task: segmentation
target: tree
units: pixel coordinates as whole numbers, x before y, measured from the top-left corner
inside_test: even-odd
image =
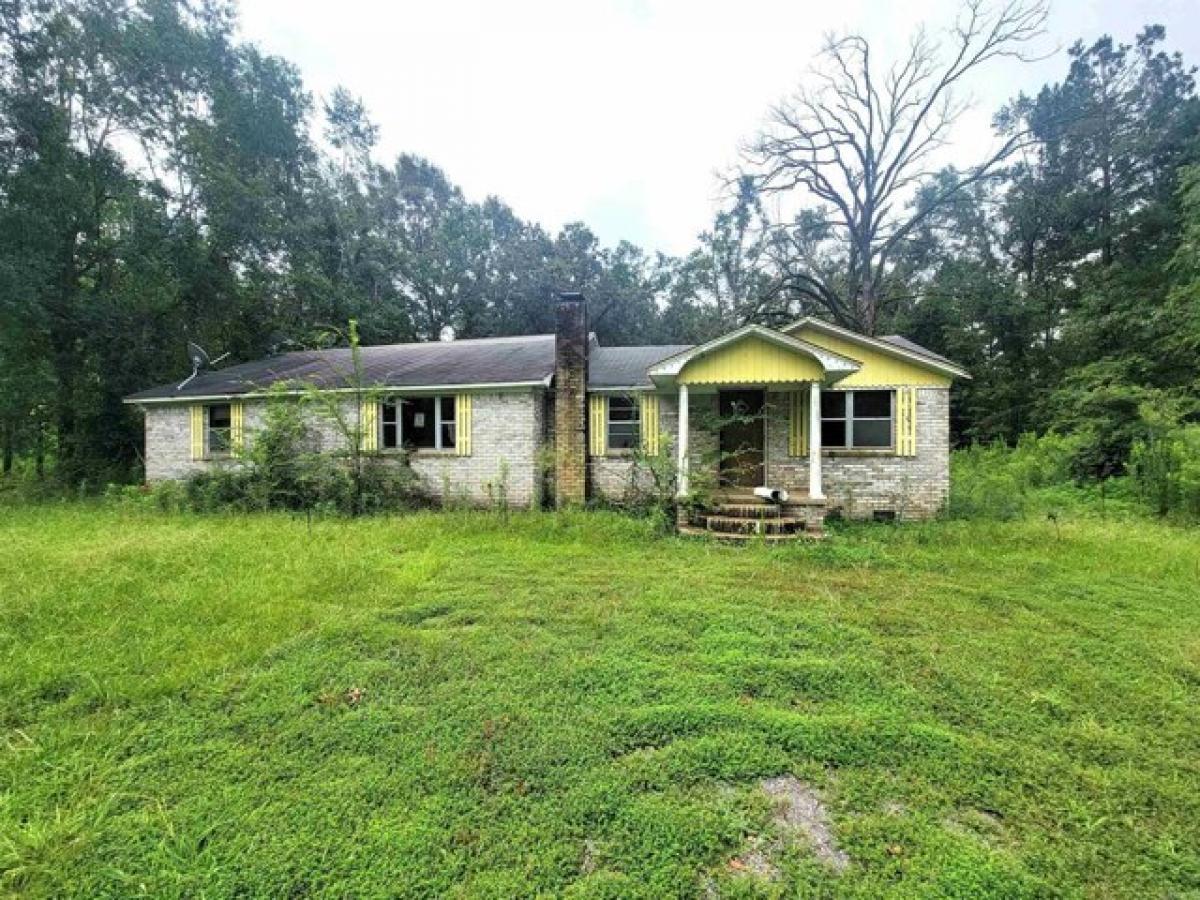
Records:
[[[1047,9],[1042,1],[1010,0],[993,12],[979,0],[969,0],[950,34],[950,49],[945,53],[921,30],[914,37],[904,58],[885,73],[877,72],[868,40],[859,34],[829,40],[812,75],[816,88],[804,88],[773,110],[769,125],[746,151],[757,170],[758,190],[770,194],[800,192],[817,203],[788,223],[778,223],[791,253],[781,257],[783,282],[803,297],[809,297],[841,323],[873,335],[893,296],[903,290],[893,279],[896,258],[924,220],[973,184],[997,175],[1010,155],[1028,139],[1024,131],[1009,134],[989,156],[945,182],[917,207],[908,202],[915,190],[927,181],[931,162],[965,108],[956,93],[963,79],[995,58],[1021,56],[1042,31]]]
[[[4,320],[49,369],[58,474],[69,482],[126,477],[140,444],[137,419],[120,403],[123,393],[176,374],[185,335],[245,355],[259,355],[274,316],[297,305],[283,295],[281,274],[295,246],[291,238],[311,161],[303,128],[309,105],[292,67],[231,42],[232,12],[223,3],[46,1],[0,6],[0,266],[15,289],[5,300]]]
[[[1192,71],[1179,56],[1160,49],[1166,33],[1160,26],[1147,26],[1130,45],[1105,36],[1090,45],[1074,44],[1066,78],[1031,97],[1018,97],[1000,116],[1012,129],[1029,131],[1037,140],[1014,168],[1013,184],[1003,208],[1011,253],[1025,297],[1039,300],[1058,372],[1048,382],[1057,387],[1037,395],[1032,424],[1039,429],[1087,430],[1092,436],[1078,469],[1098,476],[1122,471],[1146,424],[1141,417],[1147,401],[1161,394],[1169,398],[1195,389],[1194,360],[1172,349],[1189,330],[1171,299],[1179,293],[1172,283],[1184,270],[1176,264],[1187,215],[1181,210],[1180,171],[1197,157],[1200,114]]]
[[[698,246],[677,267],[673,300],[684,299],[690,308],[690,325],[684,325],[678,305],[667,314],[674,314],[676,332],[691,339],[707,339],[750,322],[777,323],[795,311],[787,308],[787,290],[780,281],[771,277],[768,221],[753,179],[744,175],[736,184],[736,192],[730,205],[716,214],[711,228],[698,236]]]

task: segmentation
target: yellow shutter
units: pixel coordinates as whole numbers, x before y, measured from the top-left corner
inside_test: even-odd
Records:
[[[808,453],[809,407],[809,391],[803,390],[790,393],[789,434],[788,453],[790,457],[806,457]]]
[[[895,395],[895,424],[896,430],[895,443],[897,456],[914,457],[917,451],[917,416],[916,389],[912,387],[904,387],[897,389]]]
[[[230,406],[231,436],[231,451],[234,456],[240,456],[244,450],[244,403],[240,401],[233,401]]]
[[[377,401],[371,400],[361,402],[359,423],[361,430],[361,452],[373,453],[379,450],[379,405]]]
[[[203,460],[205,453],[205,407],[200,404],[190,406],[190,435],[191,457],[193,461]]]
[[[659,396],[654,393],[642,393],[641,398],[641,443],[643,451],[648,455],[655,456],[659,453],[660,437]]]
[[[471,443],[472,429],[472,397],[468,394],[458,394],[455,398],[455,447],[457,456],[470,456],[472,451]]]
[[[592,395],[589,399],[589,451],[592,456],[604,456],[607,451],[607,421],[608,401],[605,395]]]

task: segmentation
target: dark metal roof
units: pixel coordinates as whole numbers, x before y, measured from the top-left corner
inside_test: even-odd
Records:
[[[548,382],[554,370],[554,335],[525,336],[372,346],[361,349],[365,381],[372,387],[420,387]],[[281,382],[327,389],[345,388],[353,385],[351,351],[347,348],[291,352],[202,374],[178,391],[178,381],[139,392],[125,398],[131,401],[158,400],[234,395],[259,392]]]
[[[900,335],[884,335],[877,339],[894,345],[902,349],[925,356],[933,360],[949,365],[958,367],[957,363],[926,348]]]
[[[649,368],[657,363],[690,349],[692,345],[669,345],[626,347],[597,347],[593,345],[590,355],[588,386],[593,388],[651,386],[651,382],[647,373]]]
[[[554,370],[554,334],[371,346],[361,348],[366,385],[374,387],[420,387],[549,383]],[[326,389],[347,388],[353,384],[350,349],[342,348],[286,353],[201,374],[179,390],[177,381],[129,395],[126,399],[133,402],[236,395],[261,392],[280,382]],[[592,388],[649,387],[648,369],[657,363],[690,349],[694,345],[668,345],[625,347],[601,347],[593,340],[590,345],[588,386]],[[878,339],[951,366],[955,363],[896,334]]]

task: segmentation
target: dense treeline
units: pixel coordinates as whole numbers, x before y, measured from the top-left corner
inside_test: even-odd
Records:
[[[549,234],[495,198],[471,203],[434,163],[407,155],[382,165],[375,152],[378,130],[361,104],[345,90],[314,102],[293,66],[236,39],[231,7],[169,0],[20,0],[0,4],[0,438],[7,472],[18,458],[52,468],[68,484],[136,477],[141,421],[119,401],[125,393],[181,375],[185,338],[240,359],[319,342],[355,317],[366,343],[551,330],[554,291],[577,288],[590,296],[594,329],[606,344],[699,340],[748,321],[775,323],[808,312],[883,333],[898,331],[968,365],[976,378],[958,390],[954,425],[959,439],[1014,440],[1022,432],[1068,429],[1090,433],[1079,467],[1096,475],[1121,470],[1153,407],[1171,422],[1197,416],[1200,303],[1200,108],[1190,67],[1163,48],[1163,29],[1149,27],[1129,46],[1109,40],[1073,47],[1064,79],[1002,109],[995,122],[1013,151],[984,171],[944,171],[922,179],[905,202],[914,213],[852,301],[869,296],[869,318],[845,296],[857,267],[817,203],[782,222],[769,220],[763,197],[780,186],[752,172],[732,180],[731,201],[683,259],[651,255],[628,243],[605,248],[582,223]],[[774,145],[759,141],[767,165]]]

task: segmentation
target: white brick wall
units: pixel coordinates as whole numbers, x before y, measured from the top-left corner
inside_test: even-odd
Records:
[[[629,455],[611,454],[603,457],[589,456],[589,473],[592,496],[614,502],[619,502],[629,496],[634,486],[635,463]],[[673,452],[678,426],[678,402],[675,396],[660,395],[660,433],[667,434]],[[649,481],[644,472],[638,472],[644,489]]]
[[[427,451],[410,456],[412,466],[430,495],[440,498],[448,484],[453,498],[483,504],[500,481],[502,469],[507,468],[507,498],[513,506],[536,505],[542,501],[543,460],[539,458],[546,426],[543,391],[474,394],[472,456],[464,457]],[[946,389],[922,388],[917,391],[917,456],[833,454],[823,457],[823,482],[830,504],[852,518],[869,518],[875,510],[890,510],[906,520],[936,515],[947,499],[949,483],[949,394]],[[146,407],[146,480],[180,479],[215,466],[238,463],[190,460],[190,411],[186,404],[165,404]],[[808,483],[808,460],[787,457],[786,394],[768,393],[770,412],[766,425],[767,483],[805,494]],[[628,456],[589,457],[591,495],[618,501],[628,495],[635,464]],[[692,396],[690,445],[693,470],[698,470],[706,450],[715,451],[716,436],[702,429],[703,415],[716,412],[716,394]],[[674,437],[679,419],[675,396],[661,396],[661,429]],[[327,422],[312,421],[318,449],[333,450],[341,438]],[[247,439],[262,425],[263,401],[248,401],[244,412]]]
[[[538,456],[542,433],[544,404],[541,391],[474,393],[472,404],[472,454],[463,458],[450,452],[418,451],[410,455],[410,463],[428,494],[440,498],[448,486],[452,498],[481,504],[497,494],[502,477],[506,481],[508,502],[515,506],[535,505],[541,501],[541,469]],[[158,404],[145,407],[145,443],[146,479],[150,482],[183,478],[221,466],[240,465],[232,460],[192,460],[190,453],[190,407],[186,404]],[[333,451],[343,442],[340,434],[332,423],[313,412],[309,421],[314,450]],[[245,429],[248,442],[262,425],[266,401],[249,399],[245,406]],[[353,406],[347,401],[347,412],[353,416]]]
[[[495,497],[506,469],[507,497],[509,504],[516,506],[537,505],[541,500],[541,470],[538,458],[544,406],[541,391],[537,392],[474,394],[472,404],[472,454],[466,457],[432,451],[419,451],[409,457],[411,465],[432,495],[441,499],[445,488],[449,489],[452,498],[474,503],[485,503],[489,498],[489,484]]]
[[[886,453],[839,451],[826,452],[822,458],[822,483],[831,507],[838,509],[849,518],[870,518],[876,510],[891,510],[901,519],[920,519],[936,515],[947,501],[949,485],[949,390],[942,388],[918,388],[917,393],[917,451],[915,457],[901,457]],[[779,412],[767,418],[767,480],[769,484],[804,493],[808,490],[808,459],[787,457],[786,394],[770,393],[767,404]]]
[[[917,392],[917,456],[899,457],[889,453],[868,455],[828,452],[822,458],[823,487],[831,506],[850,518],[870,518],[876,510],[891,510],[901,519],[919,519],[935,515],[946,503],[949,485],[949,391],[941,388],[920,388]],[[808,488],[808,459],[788,457],[788,395],[770,391],[767,396],[766,445],[766,483],[806,495]],[[593,493],[616,502],[628,494],[635,464],[627,457],[593,457],[590,461]],[[716,394],[693,395],[690,399],[689,446],[693,472],[701,469],[704,455],[711,459],[716,453],[716,436],[705,430],[701,421],[706,414],[716,416]],[[662,397],[662,428],[673,436],[678,429],[677,398]]]

